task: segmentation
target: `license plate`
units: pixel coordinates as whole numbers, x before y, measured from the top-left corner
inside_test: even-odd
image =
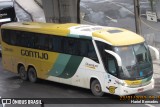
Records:
[[[138,88],[138,92],[143,92],[144,88],[140,88],[139,90]]]

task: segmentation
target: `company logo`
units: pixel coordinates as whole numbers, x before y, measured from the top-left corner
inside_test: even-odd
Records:
[[[95,69],[99,66],[97,65],[87,63],[86,62],[85,67],[93,69]]]
[[[44,60],[48,60],[48,54],[46,53],[42,53],[34,51],[24,50],[22,49],[21,51],[21,55],[24,56],[35,58],[44,59]]]
[[[8,15],[6,14],[8,13],[3,13],[5,14],[0,14],[0,18],[1,18]]]
[[[111,86],[108,88],[107,86],[107,88],[111,94],[114,94],[116,89],[117,89],[117,87]]]

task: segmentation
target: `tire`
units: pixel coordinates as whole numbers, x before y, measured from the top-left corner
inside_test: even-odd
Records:
[[[25,67],[22,65],[21,65],[18,70],[19,75],[21,79],[25,81],[28,80],[28,76],[26,70],[25,72]]]
[[[102,92],[101,86],[98,80],[93,80],[91,84],[91,90],[94,95],[98,97],[99,97],[103,96],[104,92]]]
[[[29,81],[33,83],[37,82],[37,75],[36,70],[32,67],[31,66],[28,70],[28,75]]]

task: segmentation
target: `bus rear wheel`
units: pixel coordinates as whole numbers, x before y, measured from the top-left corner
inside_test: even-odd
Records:
[[[37,75],[36,70],[32,67],[31,66],[28,70],[28,75],[29,81],[33,83],[37,82]]]
[[[98,80],[96,80],[96,79],[92,81],[91,84],[91,90],[94,95],[98,97],[99,97],[103,96],[104,92],[102,92],[101,86]]]
[[[22,65],[21,65],[18,70],[20,78],[25,81],[28,80],[28,76],[26,70],[25,72],[25,67]]]

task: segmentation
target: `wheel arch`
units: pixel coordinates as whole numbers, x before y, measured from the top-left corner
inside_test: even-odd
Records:
[[[36,70],[35,66],[33,65],[29,65],[27,66],[27,70],[28,72],[29,68],[34,68]]]
[[[38,76],[36,68],[32,65],[28,65],[27,71],[29,80],[30,82],[35,83],[37,82]],[[32,71],[30,71],[30,69],[34,70],[34,72]]]
[[[26,69],[25,65],[22,63],[18,63],[17,66],[17,73],[19,73],[19,69],[22,65],[23,67],[24,65],[25,71]]]
[[[91,84],[94,80],[98,80],[100,84],[102,89],[103,89],[102,85],[102,81],[101,83],[100,79],[98,79],[98,77],[93,76],[91,77],[90,78],[90,84],[89,85],[91,90]]]

